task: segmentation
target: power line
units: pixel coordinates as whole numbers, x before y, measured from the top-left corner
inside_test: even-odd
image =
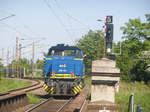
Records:
[[[30,37],[30,36],[25,34],[25,33],[20,32],[17,28],[11,26],[5,23],[0,23],[6,26],[8,28],[16,32],[17,33],[18,33],[26,37]]]
[[[86,28],[90,30],[91,28],[87,25],[82,22],[78,19],[74,17],[63,9],[57,1],[58,0],[54,0],[56,3],[58,8],[67,16],[73,20],[84,26]]]
[[[64,16],[65,14],[67,18],[68,16],[68,22],[70,26],[70,28],[74,36],[77,36],[78,35],[76,30],[76,32],[73,32],[74,30],[72,26],[71,21],[69,23],[69,19],[75,21],[77,23],[78,23],[84,27],[84,31],[88,32],[86,31],[89,30],[93,29],[88,26],[90,25],[85,24],[78,19],[73,16],[69,13],[65,11],[63,7],[56,1],[58,0],[54,0],[57,6],[60,10],[60,11],[64,13]],[[81,29],[77,29],[80,30],[81,33]],[[75,40],[74,44],[76,42]],[[83,33],[83,32],[82,31],[82,33]]]
[[[16,15],[12,14],[8,16],[0,19],[0,21],[2,21],[11,17],[15,16]]]
[[[5,23],[0,23],[4,25],[5,25],[5,26],[19,34],[20,34],[25,37],[30,37],[32,36],[25,34],[27,33],[23,33],[16,28],[17,27],[11,26]],[[34,34],[30,27],[29,26],[24,24],[20,24],[20,26],[24,26],[22,27],[27,30],[33,34]],[[3,20],[4,20],[11,17],[15,16],[16,19],[16,17],[20,19],[19,17],[13,14],[11,14],[11,15],[4,18],[0,19],[0,21]]]
[[[30,32],[32,35],[36,35],[38,34],[34,34],[36,33],[31,29],[29,25],[23,23],[22,19],[18,16],[14,17],[19,20],[21,23],[18,24],[21,26],[23,26],[23,28]]]
[[[74,40],[71,38],[72,36],[69,31],[66,27],[62,20],[61,19],[55,12],[51,5],[49,4],[47,0],[44,0],[44,2],[53,14],[61,25],[64,29],[68,35],[72,42]]]

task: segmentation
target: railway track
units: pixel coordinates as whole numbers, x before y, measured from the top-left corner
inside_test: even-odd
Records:
[[[70,99],[66,100],[68,99],[64,100],[63,98],[63,100],[49,99],[46,100],[38,105],[33,107],[30,109],[24,112],[61,112],[66,106],[67,105],[73,100],[71,97]]]
[[[43,102],[31,108],[24,112],[84,112],[82,111],[86,100],[85,97],[84,93],[81,92],[81,93],[76,96],[77,97],[72,97],[68,99],[61,99],[63,98],[59,99],[61,98],[57,99],[51,99],[51,98],[46,100]]]
[[[32,80],[32,85],[27,87],[17,89],[9,91],[2,93],[0,93],[0,112],[10,112],[18,108],[19,107],[23,106],[28,104],[28,100],[26,94],[27,92],[37,89],[41,88],[43,84],[43,81],[41,80]]]

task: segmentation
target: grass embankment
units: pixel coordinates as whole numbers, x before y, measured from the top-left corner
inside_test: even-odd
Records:
[[[31,74],[24,77],[27,78],[43,78],[43,75],[40,74],[32,76],[34,75]]]
[[[27,93],[27,95],[28,99],[31,104],[37,104],[41,102],[42,101],[44,100],[40,98],[36,95],[31,93]]]
[[[15,79],[1,78],[0,81],[0,92],[4,92],[15,89],[25,87],[31,85],[31,82],[27,81],[26,81]]]
[[[127,112],[128,105],[129,99],[129,95],[130,97],[131,93],[134,93],[134,101],[136,105],[140,105],[140,106],[144,107],[144,111],[142,112],[149,112],[150,110],[150,85],[146,85],[142,82],[124,82],[122,81],[120,85],[120,89],[119,93],[116,94],[116,102],[119,106],[119,108],[120,112]]]

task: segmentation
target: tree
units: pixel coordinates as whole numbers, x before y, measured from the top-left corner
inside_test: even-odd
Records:
[[[16,72],[18,71],[15,70],[18,66],[20,68],[25,68],[27,74],[30,74],[31,72],[31,63],[28,59],[24,58],[23,59],[19,59],[17,63],[16,60],[13,60],[9,65],[9,67],[14,69],[15,71]],[[14,73],[16,74],[18,73]]]
[[[129,19],[129,22],[124,24],[126,25],[122,27],[121,26],[121,30],[123,30],[123,34],[124,34],[123,38],[130,40],[140,40],[138,41],[145,40],[150,40],[150,14],[148,14],[146,16],[146,20],[148,21],[144,22],[140,22],[142,21],[138,18],[134,19]]]
[[[39,60],[36,61],[37,69],[43,69],[44,63],[44,61],[42,60],[37,59]]]
[[[140,60],[143,58],[141,58],[144,51],[146,51],[150,50],[150,14],[149,14],[147,15],[146,16],[146,22],[141,22],[141,20],[139,18],[135,19],[130,19],[128,23],[124,23],[126,24],[120,29],[122,30],[124,35],[123,38],[127,39],[126,40],[122,42],[122,50],[121,55],[117,57],[117,64],[120,69],[121,69],[121,73],[123,74],[123,79],[140,81],[144,81],[147,83],[149,80],[150,82],[149,72],[146,72],[146,66],[148,66],[148,62],[150,62],[150,61],[147,57],[146,61],[144,60]]]
[[[100,31],[93,31],[91,30],[79,40],[77,42],[76,46],[77,46],[82,49],[85,55],[86,55],[85,62],[86,70],[86,74],[89,74],[91,71],[91,66],[92,60],[94,60],[102,58],[104,54],[104,36],[102,32]]]
[[[133,79],[131,72],[131,69],[136,65],[138,57],[140,56],[142,49],[143,51],[143,46],[141,42],[136,40],[131,40],[133,41],[129,40],[124,40],[126,41],[122,42],[122,51],[120,56],[117,56],[117,64],[120,69],[122,74],[123,74],[123,78],[127,80],[129,80]]]
[[[17,63],[16,60],[13,60],[9,66],[14,66],[15,67],[18,63],[19,65],[19,66],[23,68],[27,68],[27,69],[31,67],[30,61],[28,59],[24,58],[22,59],[20,59]]]
[[[145,70],[147,69],[147,66],[148,64],[144,61],[143,60],[139,60],[136,64],[131,70],[131,72],[133,76],[132,80],[141,81],[145,81],[143,82],[148,83],[149,80],[150,82],[150,72]]]

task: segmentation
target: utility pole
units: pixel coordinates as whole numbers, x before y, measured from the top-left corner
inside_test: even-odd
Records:
[[[16,61],[18,61],[19,57],[19,37],[16,37]]]
[[[6,77],[9,77],[9,47],[7,50],[7,62],[6,60],[7,64],[6,73]]]
[[[35,71],[34,73],[35,69],[35,62],[34,64],[35,58],[35,43],[37,43],[41,40],[35,41],[32,39],[34,41],[32,43],[26,46],[22,46],[24,47],[21,46],[21,49],[24,48],[28,47],[28,46],[32,45],[32,53],[31,66],[31,70],[32,78],[35,74]],[[27,39],[20,39],[23,40],[29,40]],[[44,39],[46,38],[42,38],[40,39]]]
[[[23,45],[19,44],[19,61],[21,58],[21,52],[22,46]]]
[[[34,64],[35,52],[35,42],[33,40],[32,49],[32,78],[35,74],[34,73]]]
[[[4,60],[4,48],[2,48],[1,54],[2,52],[1,59],[1,63],[4,64],[3,62]],[[3,67],[0,71],[1,72],[0,77],[1,80],[1,74],[5,73],[4,72],[4,71]]]
[[[22,47],[20,43],[19,46],[19,54],[18,52],[19,56],[18,55],[19,59],[19,62],[18,60],[19,68],[19,77],[22,78],[22,67],[20,66],[21,62],[21,51]]]
[[[1,58],[3,63],[4,57],[4,48],[2,48],[2,57]]]
[[[15,59],[16,63],[16,77],[19,77],[19,62],[18,64],[19,60],[19,37],[16,37],[16,61]]]
[[[11,67],[12,71],[12,75],[14,78],[15,72],[14,62],[15,60],[15,48],[13,46],[12,51],[12,62]]]

